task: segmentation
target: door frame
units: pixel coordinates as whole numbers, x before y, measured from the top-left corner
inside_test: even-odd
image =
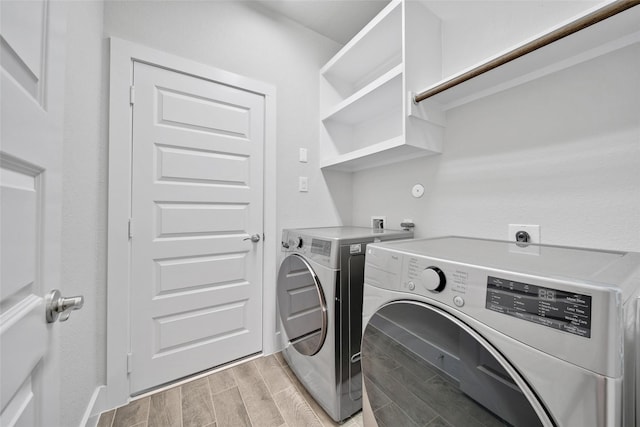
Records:
[[[131,210],[132,134],[132,120],[130,97],[134,62],[139,62],[217,82],[262,95],[265,99],[264,163],[263,201],[263,229],[264,237],[262,282],[263,288],[262,354],[272,354],[276,349],[276,265],[277,259],[276,188],[276,89],[273,85],[121,39],[110,37],[109,141],[108,212],[107,312],[107,352],[106,393],[107,407],[116,407],[128,402],[130,395],[127,356],[130,350],[130,280],[131,242],[129,238],[129,218]]]

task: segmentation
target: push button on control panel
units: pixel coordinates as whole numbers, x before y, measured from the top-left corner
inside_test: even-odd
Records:
[[[465,303],[464,299],[460,296],[455,296],[453,299],[454,304],[458,307],[463,307]]]

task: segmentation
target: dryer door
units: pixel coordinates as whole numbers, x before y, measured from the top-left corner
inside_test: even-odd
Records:
[[[315,355],[323,345],[327,331],[327,308],[324,293],[316,273],[306,259],[296,253],[286,257],[279,270],[277,286],[277,293],[280,317],[288,339],[297,351],[304,355]]]
[[[458,319],[435,307],[419,302],[403,301],[386,304],[372,316],[364,331],[362,342],[362,371],[367,399],[377,425],[427,425],[472,426],[511,425],[521,427],[554,425],[539,400],[508,361],[482,337]]]

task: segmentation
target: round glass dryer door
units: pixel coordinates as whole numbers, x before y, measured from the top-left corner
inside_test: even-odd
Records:
[[[301,255],[293,254],[286,257],[279,270],[277,286],[277,296],[280,316],[289,341],[300,354],[307,355],[315,355],[323,345],[327,331],[327,309],[324,294],[318,278],[311,266]]]
[[[442,310],[426,304],[415,302],[394,302],[384,306],[373,315],[364,332],[362,342],[362,371],[366,393],[375,419],[379,426],[393,425],[484,426],[554,426],[538,399],[508,361],[483,338],[465,324]]]

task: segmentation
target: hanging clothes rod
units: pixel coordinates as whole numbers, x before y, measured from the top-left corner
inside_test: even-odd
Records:
[[[416,95],[413,100],[417,103],[496,68],[545,46],[577,32],[597,23],[635,6],[640,5],[640,0],[617,0],[589,14],[540,37],[479,66]]]

